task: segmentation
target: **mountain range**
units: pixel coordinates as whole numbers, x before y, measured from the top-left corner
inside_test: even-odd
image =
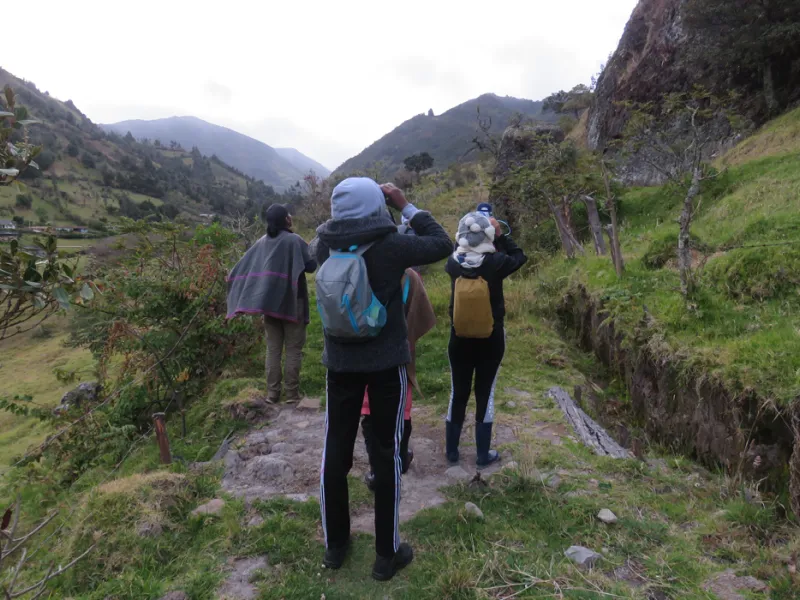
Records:
[[[228,128],[213,124],[191,116],[177,116],[154,120],[132,120],[100,125],[105,130],[125,135],[129,132],[138,140],[147,139],[151,141],[159,140],[164,146],[174,141],[188,150],[196,146],[203,155],[216,157],[247,175],[262,181],[281,192],[301,180],[311,170],[324,177],[330,173],[328,169],[293,148],[276,149],[260,141]]]
[[[390,176],[403,166],[405,157],[422,152],[428,152],[434,159],[434,167],[445,167],[464,158],[473,146],[472,139],[479,135],[478,118],[479,110],[481,120],[491,124],[489,129],[492,134],[501,135],[515,114],[519,114],[526,118],[553,122],[559,117],[552,112],[542,113],[542,102],[510,97],[501,97],[494,94],[485,94],[461,104],[437,116],[431,113],[418,115],[406,121],[355,156],[346,161],[333,172],[337,175],[348,175],[377,167],[382,176]]]

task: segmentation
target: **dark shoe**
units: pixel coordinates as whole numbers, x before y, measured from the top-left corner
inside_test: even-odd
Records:
[[[397,572],[410,564],[413,560],[413,549],[408,543],[401,543],[393,558],[377,557],[373,569],[372,575],[375,580],[380,581],[387,581],[393,578]]]
[[[499,453],[495,450],[490,449],[492,429],[492,423],[476,423],[475,430],[475,436],[477,452],[476,464],[480,467],[484,467],[496,462],[500,459]]]
[[[446,424],[446,454],[447,460],[452,464],[459,462],[459,450],[458,450],[462,428],[463,424],[458,424],[447,421]]]
[[[341,568],[350,550],[350,541],[348,541],[344,546],[335,548],[326,548],[323,561],[323,566],[328,569],[336,570]]]
[[[376,480],[374,472],[370,471],[365,475],[364,479],[365,483],[370,491],[374,493],[376,486]]]
[[[402,475],[407,473],[414,458],[414,453],[412,449],[408,449],[404,460],[402,460]]]

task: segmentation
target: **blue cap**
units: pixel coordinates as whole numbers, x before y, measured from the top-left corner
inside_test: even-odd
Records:
[[[484,214],[490,217],[492,216],[492,206],[488,203],[480,203],[477,207],[477,212],[483,213]]]

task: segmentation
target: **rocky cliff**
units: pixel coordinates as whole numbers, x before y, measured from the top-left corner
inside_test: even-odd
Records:
[[[785,109],[800,98],[800,46],[792,32],[800,30],[800,2],[786,0],[786,4],[770,1],[756,7],[742,0],[721,3],[717,0],[641,0],[633,12],[618,47],[598,81],[594,103],[589,112],[586,141],[591,149],[604,149],[609,142],[622,136],[629,114],[623,103],[659,102],[666,94],[688,91],[698,84],[721,96],[730,91],[738,92],[734,108],[747,122],[757,125]],[[757,47],[752,39],[737,42],[736,32],[746,30],[746,20],[753,18],[753,31],[781,33],[774,42]],[[658,178],[641,165],[637,165],[635,158],[626,165],[624,178],[634,183],[655,183]],[[727,140],[722,139],[711,152],[721,151]],[[730,51],[723,48],[729,39]],[[744,60],[758,54],[758,59]]]

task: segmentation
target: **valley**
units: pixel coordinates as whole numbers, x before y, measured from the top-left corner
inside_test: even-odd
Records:
[[[364,598],[473,600],[531,598],[665,600],[797,600],[800,596],[800,191],[800,3],[639,0],[617,47],[591,85],[578,84],[535,101],[487,93],[442,112],[418,113],[331,171],[296,148],[276,147],[192,116],[95,124],[75,106],[0,68],[4,102],[0,107],[0,505],[0,597],[83,600],[322,600]],[[506,349],[493,397],[500,462],[478,472],[471,399],[458,466],[446,461],[444,420],[453,390],[449,359],[451,281],[441,262],[419,270],[437,322],[417,344],[417,378],[422,394],[414,393],[413,463],[403,480],[399,514],[403,539],[414,545],[414,562],[388,582],[373,582],[373,497],[363,479],[370,468],[360,432],[348,481],[352,523],[352,551],[339,571],[321,567],[325,534],[320,517],[319,468],[327,425],[323,329],[313,309],[303,353],[300,403],[268,401],[263,323],[250,316],[227,319],[229,270],[264,232],[267,207],[288,203],[294,231],[310,242],[330,213],[332,188],[351,175],[396,182],[415,206],[431,213],[453,237],[461,217],[486,201],[530,260],[504,283]],[[602,428],[619,452],[608,456],[576,422]],[[755,43],[748,28],[771,43]],[[317,294],[307,275],[312,306]]]

